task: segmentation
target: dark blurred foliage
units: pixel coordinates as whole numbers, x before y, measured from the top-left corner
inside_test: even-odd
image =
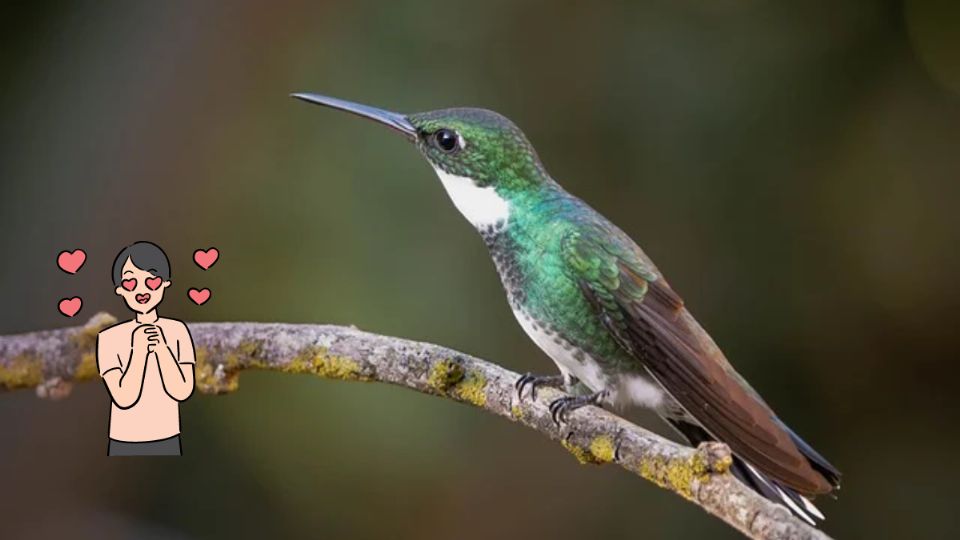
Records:
[[[60,296],[83,295],[82,320],[100,310],[127,315],[112,291],[108,268],[120,247],[142,238],[160,243],[172,257],[174,285],[161,313],[186,319],[328,322],[445,344],[524,371],[553,369],[514,323],[481,241],[448,202],[434,175],[412,148],[383,128],[288,99],[288,92],[307,89],[407,112],[467,104],[499,110],[524,128],[555,177],[637,238],[741,371],[788,422],[846,473],[840,499],[822,501],[827,531],[841,538],[956,538],[958,322],[960,303],[960,10],[958,2],[698,0],[592,3],[486,1],[354,2],[31,2],[2,7],[0,111],[0,334],[72,324],[54,310]],[[531,432],[463,406],[390,387],[250,372],[234,396],[193,398],[182,407],[185,457],[179,460],[111,460],[104,458],[108,399],[100,384],[80,385],[66,402],[41,401],[30,392],[0,395],[0,537],[9,538],[378,537],[415,538],[736,538],[735,533],[693,506],[615,468],[581,467],[559,447]],[[85,247],[90,260],[76,277],[55,270],[57,251]],[[215,268],[203,273],[189,261],[193,249],[212,245],[224,254]],[[199,309],[185,299],[189,286],[212,287],[214,300]]]

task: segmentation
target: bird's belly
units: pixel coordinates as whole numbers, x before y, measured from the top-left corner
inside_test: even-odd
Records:
[[[543,324],[521,310],[515,309],[513,313],[518,322],[530,339],[546,354],[556,363],[561,372],[572,375],[583,382],[587,387],[594,391],[599,391],[606,387],[606,379],[596,362],[589,355]]]
[[[661,407],[668,398],[660,385],[649,378],[643,370],[618,370],[612,374],[604,370],[598,361],[582,349],[548,328],[520,309],[514,309],[513,313],[521,327],[536,345],[556,363],[562,374],[574,376],[592,391],[597,392],[606,390],[608,394],[606,401],[617,406],[636,405],[657,409]]]

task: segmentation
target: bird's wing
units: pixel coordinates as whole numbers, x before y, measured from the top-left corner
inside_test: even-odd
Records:
[[[729,446],[734,453],[788,487],[809,495],[829,492],[831,487],[822,476],[813,470],[769,408],[736,373],[710,339],[685,308],[682,301],[663,279],[653,265],[633,242],[621,231],[586,223],[565,235],[561,245],[566,268],[607,328],[623,348],[640,361],[652,377],[659,382],[674,399],[712,435]]]

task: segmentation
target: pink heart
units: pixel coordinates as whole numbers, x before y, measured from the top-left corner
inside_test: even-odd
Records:
[[[80,297],[75,297],[71,298],[65,298],[60,300],[58,307],[59,311],[64,315],[68,317],[72,317],[78,313],[82,306],[82,301]]]
[[[86,256],[85,252],[81,249],[77,249],[71,252],[67,251],[61,251],[57,258],[58,267],[65,272],[71,274],[75,274],[85,262]]]
[[[128,291],[132,291],[136,286],[136,279],[132,278],[130,279],[126,279],[121,281],[121,285],[124,289]]]
[[[191,300],[197,305],[201,305],[208,301],[211,295],[211,291],[207,288],[202,289],[190,288],[188,291],[188,295]]]
[[[219,258],[219,252],[217,248],[213,247],[206,250],[197,249],[194,253],[193,258],[196,264],[205,270],[209,269]]]
[[[150,290],[157,290],[160,286],[163,280],[159,277],[154,277],[152,278],[146,278],[145,282],[147,286]]]

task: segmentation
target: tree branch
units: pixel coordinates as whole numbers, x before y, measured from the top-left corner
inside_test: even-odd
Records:
[[[465,403],[524,425],[560,443],[582,463],[596,464],[613,463],[697,504],[752,539],[830,540],[828,536],[796,518],[784,508],[759,496],[728,473],[732,458],[726,445],[711,442],[694,449],[664,439],[598,407],[586,407],[571,414],[568,422],[559,430],[552,421],[547,405],[563,393],[549,388],[539,388],[536,401],[526,398],[519,402],[513,386],[519,375],[499,366],[441,346],[378,335],[340,326],[266,323],[189,323],[197,354],[196,387],[203,393],[218,394],[237,390],[239,372],[250,369],[309,374],[332,379],[386,382]],[[62,398],[69,394],[71,382],[98,379],[95,354],[97,332],[117,320],[101,312],[83,326],[0,337],[0,389],[35,388],[40,397]]]

